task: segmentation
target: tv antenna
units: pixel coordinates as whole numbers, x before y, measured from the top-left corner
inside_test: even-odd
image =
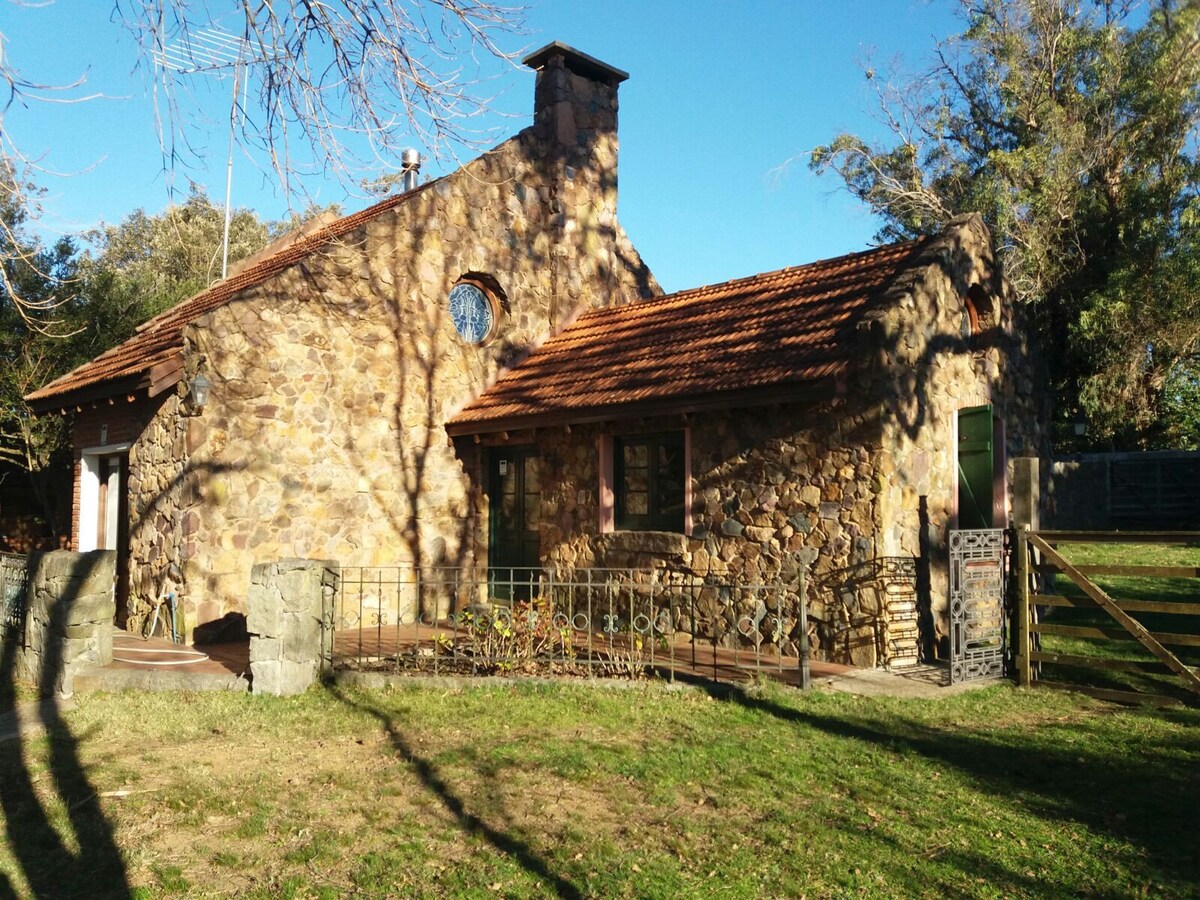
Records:
[[[153,56],[159,66],[178,75],[215,75],[222,78],[232,72],[233,84],[230,111],[221,277],[226,279],[228,272],[229,237],[231,222],[231,198],[234,146],[239,88],[242,93],[242,108],[245,106],[248,86],[247,67],[247,41],[217,28],[208,28],[186,33],[180,40],[155,49]]]

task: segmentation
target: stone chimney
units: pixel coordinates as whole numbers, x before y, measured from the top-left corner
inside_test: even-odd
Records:
[[[618,261],[611,252],[617,238],[617,157],[617,89],[629,75],[561,43],[554,42],[528,56],[523,62],[537,72],[533,128],[529,129],[533,151],[550,184],[548,209],[554,230],[551,266],[551,321],[556,323],[581,302],[610,302],[604,292],[585,292],[583,286],[613,276]]]
[[[581,153],[587,153],[608,135],[615,135],[617,128],[617,93],[619,84],[628,78],[628,74],[556,40],[526,57],[523,63],[537,72],[534,112],[534,125],[542,138],[554,141],[562,153],[568,157]]]

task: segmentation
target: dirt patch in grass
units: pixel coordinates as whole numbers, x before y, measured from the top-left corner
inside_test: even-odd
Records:
[[[119,784],[109,786],[104,765],[97,766],[96,780],[112,798],[105,806],[117,829],[137,851],[129,861],[133,886],[168,893],[206,891],[239,895],[305,881],[347,892],[437,892],[444,877],[459,867],[476,865],[482,835],[507,835],[512,845],[527,844],[532,852],[551,853],[560,842],[611,842],[632,809],[610,791],[522,764],[523,750],[536,736],[521,734],[488,748],[473,747],[466,731],[390,733],[368,727],[349,734],[281,740],[231,734],[224,730],[182,742],[157,741],[139,749],[146,765],[133,775],[124,768]],[[108,729],[92,743],[94,752],[113,760],[132,749],[124,738]]]

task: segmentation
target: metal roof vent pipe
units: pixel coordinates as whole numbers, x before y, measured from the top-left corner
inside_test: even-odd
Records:
[[[415,189],[418,184],[418,175],[421,164],[421,157],[418,151],[412,148],[407,148],[402,151],[401,157],[403,190],[407,192]]]

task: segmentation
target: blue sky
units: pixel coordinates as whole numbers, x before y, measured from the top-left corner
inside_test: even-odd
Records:
[[[799,0],[788,2],[628,0],[531,0],[524,35],[514,37],[506,50],[533,49],[557,38],[630,73],[620,90],[620,221],[665,288],[675,290],[829,257],[866,247],[878,225],[832,176],[819,178],[808,171],[804,152],[845,130],[867,135],[881,133],[871,117],[873,97],[860,65],[869,58],[882,71],[898,57],[908,70],[926,65],[935,41],[959,30],[949,0],[860,0],[839,3]],[[111,18],[108,0],[59,0],[43,8],[0,3],[0,25],[9,59],[31,79],[56,85],[87,76],[81,92],[106,97],[73,104],[34,103],[9,109],[4,122],[10,138],[45,167],[70,176],[46,179],[46,228],[68,233],[119,220],[138,207],[157,212],[168,202],[148,77],[137,66],[134,43]],[[206,161],[175,176],[177,187],[189,178],[205,186],[216,202],[223,200],[228,83],[214,81],[208,89],[212,122]],[[528,124],[532,106],[533,72],[510,67],[492,79],[499,132],[511,134]],[[249,158],[235,160],[234,203],[273,218],[282,216],[288,206]],[[329,183],[309,185],[318,198],[353,211],[369,202]],[[437,175],[447,167],[433,163],[425,171]]]

